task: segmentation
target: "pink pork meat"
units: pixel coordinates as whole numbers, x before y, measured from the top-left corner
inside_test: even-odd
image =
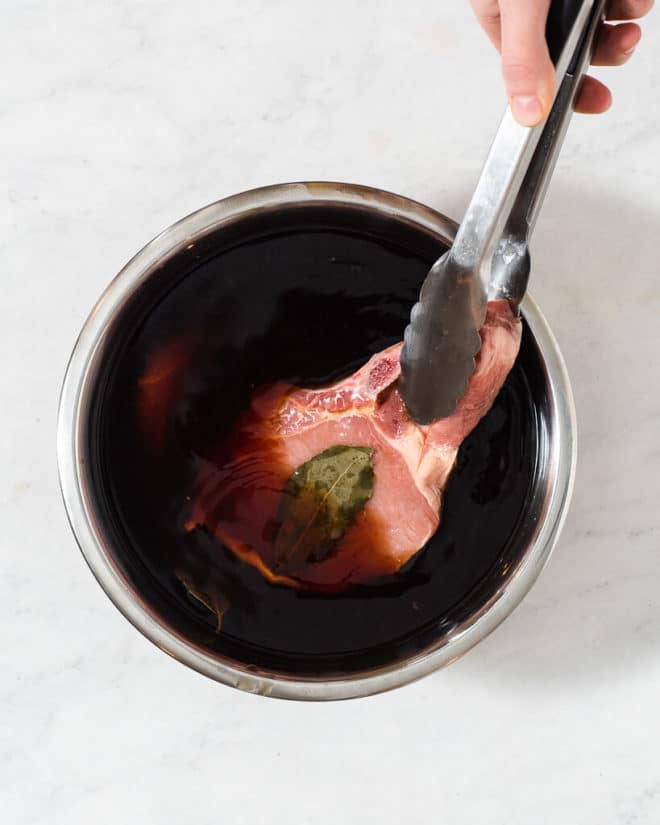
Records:
[[[393,574],[424,546],[439,527],[443,493],[455,462],[460,445],[492,405],[516,359],[521,339],[521,324],[505,301],[491,302],[481,334],[482,344],[468,388],[452,416],[422,427],[412,422],[398,391],[400,343],[378,353],[353,375],[324,389],[307,390],[281,383],[257,391],[232,436],[219,446],[200,477],[193,500],[188,528],[204,527],[242,560],[256,567],[269,580],[298,588],[335,591]],[[276,535],[281,526],[282,493],[295,470],[330,448],[339,446],[370,448],[373,477],[372,487],[366,504],[326,556],[299,561],[295,569],[282,565],[276,551]]]

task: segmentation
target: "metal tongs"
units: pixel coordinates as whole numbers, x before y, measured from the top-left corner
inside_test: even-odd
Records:
[[[529,241],[568,126],[583,77],[591,61],[596,33],[604,14],[606,0],[552,0],[546,32],[549,48],[556,68],[557,90],[553,107],[545,123],[531,128],[518,125],[508,107],[497,133],[476,188],[451,248],[434,264],[423,283],[418,303],[413,307],[402,350],[400,390],[412,418],[422,425],[452,414],[467,387],[481,343],[479,331],[484,323],[488,300],[507,299],[516,313],[525,292],[530,270]]]

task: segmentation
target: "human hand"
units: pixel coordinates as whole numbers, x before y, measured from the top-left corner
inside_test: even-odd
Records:
[[[545,39],[545,28],[550,0],[470,0],[482,27],[501,54],[504,82],[514,116],[523,126],[535,126],[548,115],[554,98],[555,74]],[[632,54],[641,37],[641,29],[636,23],[622,22],[617,24],[602,24],[597,40],[592,64],[599,66],[618,66],[626,62]],[[592,77],[585,77],[575,108],[578,112],[595,114],[605,112],[611,105],[611,93],[604,84]],[[609,20],[626,21],[644,16],[653,6],[654,0],[611,0],[607,16]]]

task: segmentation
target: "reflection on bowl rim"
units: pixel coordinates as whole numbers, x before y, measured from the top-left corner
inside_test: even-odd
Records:
[[[539,309],[528,295],[523,302],[522,311],[542,354],[548,376],[555,436],[546,453],[547,488],[541,516],[518,568],[481,608],[426,650],[404,661],[342,677],[294,677],[262,671],[214,656],[188,641],[162,621],[123,575],[106,546],[86,482],[83,448],[85,417],[97,359],[107,334],[109,323],[163,260],[208,234],[257,212],[287,207],[337,205],[380,214],[424,228],[450,244],[457,224],[439,213],[417,202],[377,189],[341,183],[309,182],[274,185],[238,194],[206,206],[169,227],[148,244],[122,269],[95,305],[78,338],[67,369],[60,400],[57,443],[60,484],[70,524],[87,563],[109,598],[129,621],[152,642],[179,661],[220,682],[254,693],[289,699],[328,700],[366,696],[404,685],[454,661],[495,629],[509,615],[532,586],[548,560],[563,525],[572,493],[577,452],[575,411],[569,379],[558,345]]]

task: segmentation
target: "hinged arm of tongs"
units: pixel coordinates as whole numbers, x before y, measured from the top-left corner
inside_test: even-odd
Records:
[[[551,53],[555,59],[558,92],[552,114],[546,122],[531,128],[518,125],[508,107],[490,151],[483,172],[456,237],[450,254],[467,270],[479,269],[484,288],[488,288],[492,258],[505,226],[514,210],[519,211],[522,200],[528,196],[521,184],[527,177],[534,190],[526,211],[532,225],[545,192],[567,125],[579,82],[590,60],[596,28],[602,18],[605,0],[553,1],[548,22],[548,40]],[[543,138],[539,153],[535,151]]]
[[[521,301],[526,289],[529,269],[512,266],[512,260],[518,256],[527,254],[527,245],[532,233],[560,152],[583,80],[591,61],[597,30],[604,16],[606,0],[594,2],[581,39],[572,38],[574,51],[571,55],[568,50],[571,43],[567,44],[564,57],[568,67],[562,78],[558,76],[558,89],[553,107],[543,127],[520,189],[515,199],[494,253],[489,280],[488,295],[489,299],[506,298],[516,305]],[[548,43],[552,43],[552,32],[548,31]],[[512,273],[521,273],[522,278],[512,277]],[[552,17],[549,21],[549,30],[553,21]]]

